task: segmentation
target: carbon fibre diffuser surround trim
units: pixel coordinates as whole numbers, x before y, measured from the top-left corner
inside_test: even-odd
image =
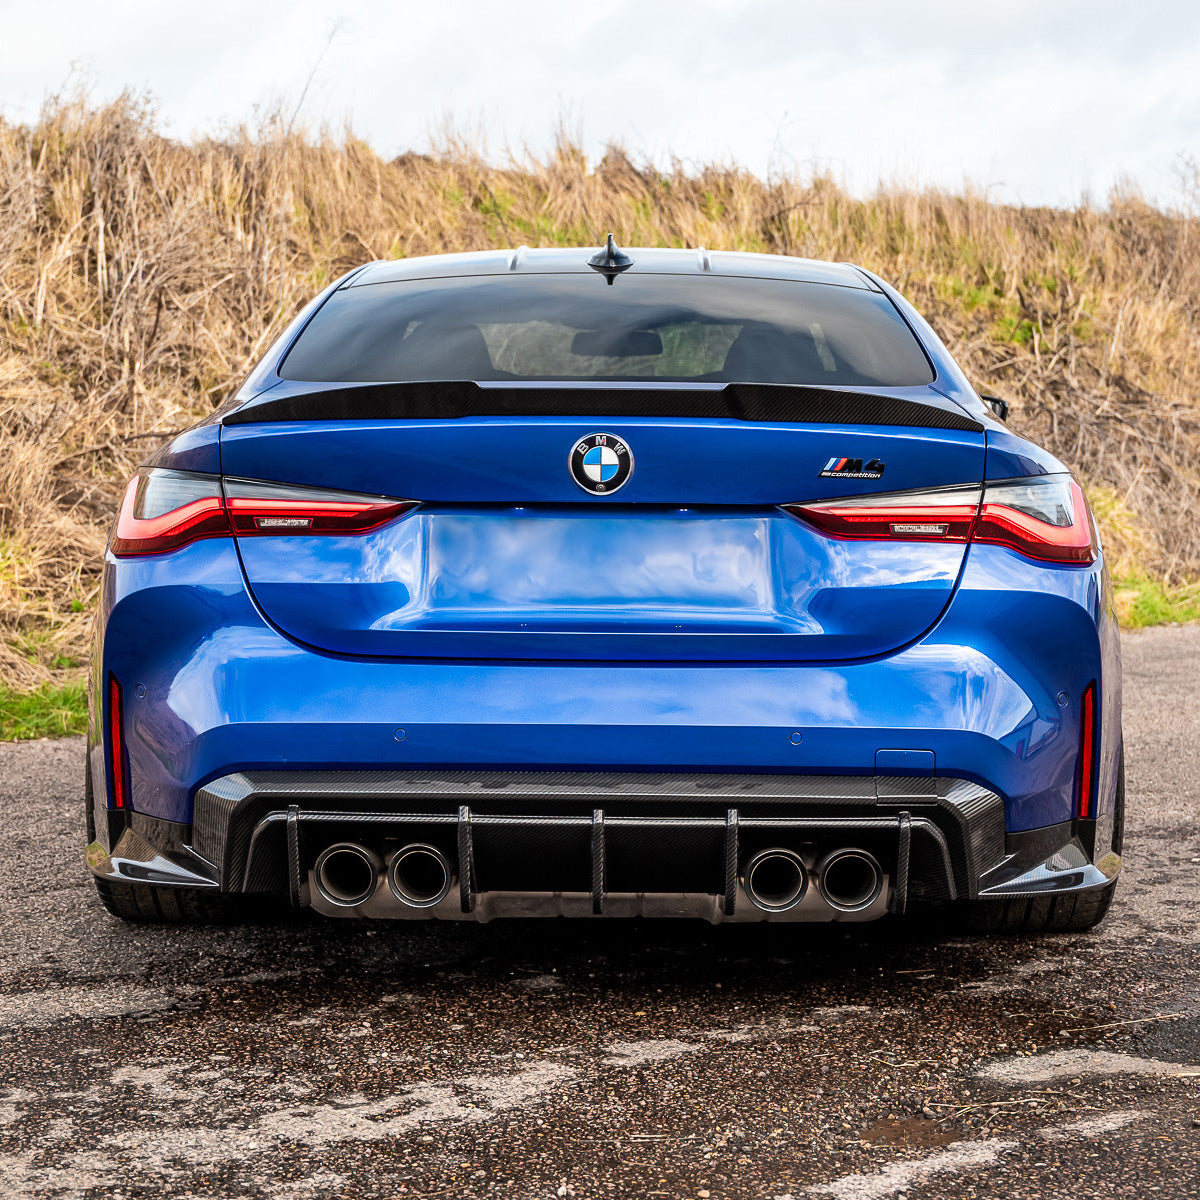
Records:
[[[466,807],[481,828],[493,828],[502,857],[518,862],[528,851],[526,831],[568,825],[602,808],[610,824],[622,821],[677,829],[679,838],[707,838],[734,808],[748,827],[784,829],[798,820],[813,833],[876,818],[891,827],[898,809],[879,797],[881,781],[873,776],[812,776],[781,774],[671,774],[545,771],[264,771],[233,774],[207,784],[196,793],[192,849],[217,868],[223,890],[281,890],[286,886],[284,820],[295,807],[302,822],[384,832],[389,824],[421,826],[420,815],[449,828]],[[931,778],[885,789],[914,793],[908,805],[923,831],[913,848],[913,875],[918,894],[931,899],[975,895],[979,875],[1004,854],[1004,811],[1000,797],[968,781]]]
[[[273,422],[339,420],[446,420],[482,416],[557,416],[597,418],[643,417],[658,418],[730,419],[757,422],[899,426],[981,432],[984,426],[964,412],[909,398],[807,386],[731,383],[720,389],[692,388],[609,388],[589,386],[531,387],[482,386],[470,381],[369,384],[329,388],[249,403],[226,414],[221,421],[226,426]]]

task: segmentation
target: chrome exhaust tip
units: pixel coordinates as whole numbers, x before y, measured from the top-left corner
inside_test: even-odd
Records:
[[[771,848],[759,852],[747,862],[743,872],[743,885],[749,901],[764,912],[786,912],[799,904],[808,889],[808,874],[802,859],[794,851],[778,848]]]
[[[387,877],[390,890],[400,902],[411,908],[431,908],[440,903],[449,893],[454,880],[454,868],[446,856],[436,847],[426,844],[411,844],[396,851],[389,860]]]
[[[382,865],[378,855],[365,846],[350,842],[340,842],[328,847],[318,856],[314,865],[314,877],[317,889],[325,900],[334,905],[342,907],[354,907],[368,900],[376,889]]]
[[[844,848],[828,853],[818,867],[818,885],[822,896],[830,907],[840,912],[849,913],[860,912],[870,907],[877,899],[883,887],[884,875],[878,860],[869,852],[855,848]]]

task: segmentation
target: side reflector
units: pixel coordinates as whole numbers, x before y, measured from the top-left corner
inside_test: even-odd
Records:
[[[124,745],[123,718],[123,701],[121,687],[115,676],[109,675],[109,737],[112,783],[111,795],[114,808],[123,810],[126,806],[126,767]]]
[[[1096,685],[1094,681],[1084,689],[1081,697],[1080,736],[1076,781],[1077,812],[1080,819],[1093,817],[1093,797],[1094,787],[1097,715],[1096,706]]]

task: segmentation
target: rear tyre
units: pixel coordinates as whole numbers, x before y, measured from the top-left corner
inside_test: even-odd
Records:
[[[84,771],[85,775],[85,793],[84,797],[85,805],[85,826],[87,845],[91,845],[96,839],[96,829],[94,805],[94,796],[90,763],[85,751]]]
[[[1019,897],[1003,900],[984,900],[972,902],[965,913],[969,930],[982,933],[1003,933],[1084,932],[1098,925],[1108,913],[1118,882],[1114,880],[1102,888],[1075,895]],[[1114,812],[1112,843],[1114,852],[1121,853],[1124,841],[1125,811],[1125,773],[1123,745],[1120,754]]]

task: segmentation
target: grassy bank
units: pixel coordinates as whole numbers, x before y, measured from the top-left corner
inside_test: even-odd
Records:
[[[84,682],[79,679],[62,684],[46,683],[34,689],[22,691],[0,686],[0,741],[26,740],[43,737],[57,737],[84,733],[87,721],[87,700]]]
[[[1161,581],[1142,575],[1114,579],[1114,600],[1123,629],[1139,629],[1164,624],[1181,624],[1200,620],[1200,585],[1166,586]]]
[[[1014,427],[1042,441],[1081,474],[1097,509],[1131,623],[1194,613],[1200,550],[1200,231],[1188,216],[1158,211],[1128,194],[1065,211],[993,205],[982,195],[883,188],[870,197],[851,197],[828,178],[797,176],[766,181],[728,166],[660,168],[633,161],[617,147],[594,163],[565,141],[548,158],[496,165],[458,144],[388,162],[354,137],[310,136],[269,120],[255,128],[186,143],[162,136],[151,104],[127,98],[100,108],[76,99],[53,101],[31,127],[0,122],[0,682],[16,694],[49,697],[81,663],[107,523],[125,480],[148,451],[219,404],[305,299],[330,279],[368,259],[513,245],[596,245],[610,229],[621,243],[735,249],[857,261],[895,282],[924,311],[978,386],[1012,400]]]

